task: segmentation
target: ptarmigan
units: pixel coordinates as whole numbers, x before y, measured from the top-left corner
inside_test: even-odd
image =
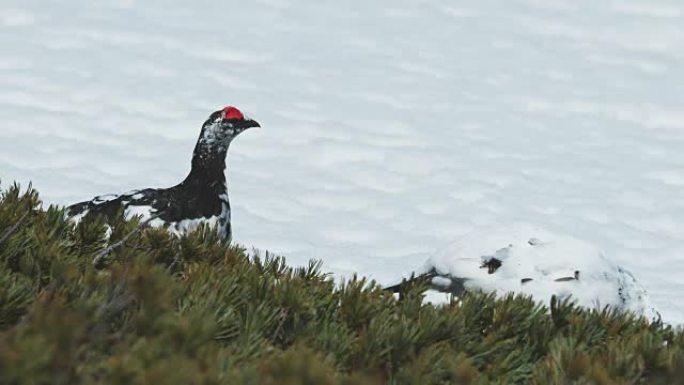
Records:
[[[211,226],[218,225],[219,236],[228,241],[232,238],[230,215],[230,209],[224,172],[226,155],[230,144],[234,138],[247,129],[260,126],[257,122],[244,116],[237,108],[230,106],[212,113],[203,125],[193,154],[191,172],[181,183],[173,187],[160,189],[148,188],[117,195],[98,196],[91,200],[75,204],[67,208],[67,213],[74,222],[79,222],[85,215],[98,214],[111,217],[122,209],[126,218],[140,216],[143,221],[149,221],[148,225],[152,227],[163,227],[176,234],[194,230],[201,222]]]
[[[556,233],[531,224],[512,224],[479,229],[468,234],[448,245],[428,259],[418,275],[432,277],[432,285],[435,290],[460,294],[464,291],[473,290],[503,294],[512,292],[530,295],[536,300],[548,303],[553,294],[562,299],[570,296],[580,306],[599,309],[607,305],[620,309],[633,311],[650,319],[658,318],[658,313],[650,303],[646,290],[639,284],[631,273],[607,259],[602,251],[591,243],[566,235]],[[397,291],[401,284],[387,289]]]

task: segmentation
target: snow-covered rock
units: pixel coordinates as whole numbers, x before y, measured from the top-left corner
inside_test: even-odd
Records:
[[[631,273],[609,260],[599,248],[588,242],[568,235],[556,233],[531,224],[512,224],[502,226],[483,228],[471,232],[443,248],[426,262],[423,272],[434,274],[432,281],[434,287],[442,291],[450,291],[458,294],[464,290],[478,290],[500,294],[511,292],[527,294],[540,301],[548,302],[553,294],[563,299],[570,296],[581,306],[592,308],[601,308],[607,305],[636,312],[652,319],[658,316],[656,309],[651,305],[645,288],[639,284]]]

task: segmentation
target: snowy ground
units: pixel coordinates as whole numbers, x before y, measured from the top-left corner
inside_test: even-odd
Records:
[[[610,258],[630,270],[647,287],[666,320],[684,324],[684,203],[684,7],[680,0],[604,1],[509,0],[491,1],[319,1],[269,0],[223,3],[204,1],[95,1],[3,0],[0,7],[0,173],[3,183],[32,181],[48,202],[66,204],[104,193],[173,185],[185,176],[200,125],[210,112],[227,104],[237,105],[261,123],[264,129],[247,133],[234,141],[229,158],[229,180],[236,241],[285,255],[294,264],[321,257],[326,268],[342,275],[356,271],[388,282],[422,264],[432,251],[474,227],[510,221],[531,222],[599,244]]]

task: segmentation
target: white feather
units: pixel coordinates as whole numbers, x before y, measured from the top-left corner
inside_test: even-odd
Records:
[[[548,302],[553,294],[561,298],[571,296],[581,307],[598,308],[609,305],[626,310],[631,310],[651,318],[656,317],[658,313],[651,304],[646,291],[628,271],[610,261],[599,248],[592,244],[568,235],[560,234],[529,224],[512,224],[510,225],[485,228],[474,231],[453,242],[431,257],[425,264],[425,271],[435,271],[438,275],[434,284],[441,287],[449,286],[444,278],[464,280],[465,290],[479,290],[501,294],[512,292],[532,295],[536,300]],[[482,266],[493,258],[500,260],[502,265],[493,271]]]

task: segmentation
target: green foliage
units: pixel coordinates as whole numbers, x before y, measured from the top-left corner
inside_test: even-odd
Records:
[[[66,221],[62,208],[42,208],[37,192],[13,186],[0,195],[0,384],[420,384],[684,384],[684,333],[669,326],[606,308],[600,312],[583,310],[566,301],[553,301],[548,308],[526,297],[510,295],[497,300],[493,295],[473,293],[441,306],[423,304],[424,281],[409,285],[399,299],[372,282],[355,276],[339,284],[321,272],[318,262],[302,268],[289,268],[282,258],[254,253],[223,243],[209,227],[178,238],[153,228],[137,233],[111,254],[99,269],[92,265],[93,257],[107,245],[103,219],[87,218],[76,227]],[[137,223],[121,219],[112,222],[112,244],[137,227]]]

